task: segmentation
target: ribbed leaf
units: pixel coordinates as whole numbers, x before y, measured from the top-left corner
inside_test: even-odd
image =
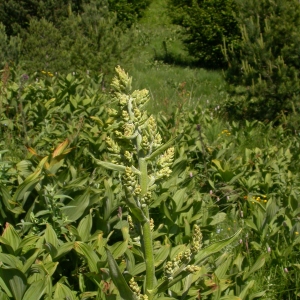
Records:
[[[27,281],[25,275],[19,270],[14,268],[6,269],[0,268],[0,277],[3,281],[0,281],[1,289],[2,287],[4,291],[8,289],[13,296],[15,300],[22,300],[22,298],[27,287]],[[5,284],[5,286],[2,285]]]
[[[112,254],[112,256],[116,259],[122,256],[126,251],[128,247],[128,242],[126,241],[122,241],[124,242],[118,242],[111,246],[109,249]]]
[[[72,242],[68,242],[66,243],[65,243],[58,248],[55,252],[56,253],[53,253],[55,256],[51,258],[55,261],[59,260],[59,258],[60,258],[72,250],[74,246],[74,243]]]
[[[112,255],[108,249],[106,249],[108,259],[108,263],[111,277],[120,294],[121,298],[125,300],[137,300],[135,295],[131,289],[130,289],[121,272],[115,260]]]
[[[28,246],[32,246],[30,245],[35,244],[38,239],[40,239],[40,237],[38,236],[28,236],[30,237],[25,237],[20,243],[18,248],[17,251],[21,251],[23,247],[24,248]]]
[[[41,169],[37,169],[36,171],[25,179],[21,185],[19,185],[16,191],[13,196],[13,201],[16,202],[24,197],[25,193],[28,192],[29,192],[36,186],[40,179],[39,177],[41,173],[42,170]]]
[[[3,293],[5,292],[0,291],[0,300],[10,300],[8,296],[6,295],[8,294]]]
[[[89,189],[85,189],[87,190],[82,194],[78,196],[75,197],[74,200],[69,202],[66,207],[62,207],[61,209],[66,216],[67,216],[70,221],[75,221],[80,218],[89,204],[90,198],[90,193]]]
[[[88,264],[90,271],[93,272],[98,273],[97,263],[99,262],[99,258],[98,257],[91,247],[89,245],[85,244],[82,242],[75,242],[74,244],[74,248],[76,252],[82,255],[86,260]]]
[[[45,241],[48,243],[52,244],[55,248],[58,248],[59,243],[58,242],[57,236],[51,224],[46,224],[46,228],[44,238],[45,236]]]
[[[37,256],[44,250],[41,249],[36,249],[33,254],[33,255],[30,256],[26,261],[21,269],[21,271],[25,274],[32,265],[36,260]]]
[[[146,266],[145,262],[141,262],[143,263],[140,263],[136,265],[135,266],[131,273],[134,276],[138,275],[138,274],[142,273],[146,270]]]
[[[167,142],[165,143],[153,152],[150,156],[146,157],[146,161],[151,161],[160,154],[166,150],[173,144],[177,141],[179,141],[183,135],[184,134],[181,134],[176,137],[171,139]]]
[[[8,189],[4,186],[0,184],[0,193],[2,196],[2,200],[5,208],[9,209],[9,210],[13,208],[12,204],[11,203],[11,198],[12,198],[10,194]]]
[[[14,251],[16,251],[19,246],[21,239],[16,231],[13,226],[8,223],[6,223],[5,229],[3,234],[2,237],[6,239],[9,243],[9,244]]]
[[[170,251],[170,245],[167,245],[163,246],[155,253],[154,258],[155,267],[157,267],[163,263],[169,255]]]
[[[92,217],[91,212],[90,214],[84,217],[80,222],[77,229],[79,235],[81,239],[81,241],[85,241],[84,242],[88,240],[90,236],[90,232],[92,227]]]
[[[265,264],[266,258],[269,254],[267,253],[263,253],[263,254],[259,256],[254,264],[248,272],[244,273],[243,280],[247,279],[249,276],[250,275],[255,272],[259,269]]]
[[[49,276],[52,276],[54,273],[59,263],[57,262],[48,262],[50,263],[46,263],[44,266],[44,267],[47,272]]]
[[[46,280],[44,277],[44,279],[37,281],[30,285],[30,286],[25,293],[23,299],[21,300],[37,300],[41,299],[41,298],[45,292],[46,286]]]
[[[220,241],[211,245],[200,251],[199,252],[195,257],[195,264],[198,264],[200,261],[214,253],[218,252],[231,243],[236,239],[237,239],[242,230],[243,229],[240,229],[232,236],[226,239]]]
[[[239,296],[242,300],[243,299],[247,296],[249,289],[251,289],[253,286],[255,282],[255,280],[251,280],[243,290],[240,294]]]
[[[15,256],[10,254],[0,253],[0,259],[1,263],[2,263],[7,267],[16,268],[20,269],[22,266],[22,262]]]
[[[54,289],[55,291],[53,297],[55,299],[63,299],[76,300],[76,298],[74,294],[71,290],[70,288],[63,284],[59,282],[54,286]]]
[[[66,148],[69,144],[69,140],[67,139],[59,145],[54,151],[52,154],[53,159],[54,158],[62,154],[62,153]]]

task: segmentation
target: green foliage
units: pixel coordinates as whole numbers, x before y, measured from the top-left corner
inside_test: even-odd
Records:
[[[3,230],[0,239],[0,278],[0,292],[3,299],[26,299],[30,297],[41,299],[69,298],[74,299],[145,299],[145,293],[151,299],[194,299],[200,296],[204,299],[267,299],[287,297],[294,299],[299,292],[299,188],[299,136],[287,136],[285,129],[257,122],[229,123],[220,120],[220,110],[200,107],[186,110],[184,105],[171,115],[148,116],[145,103],[150,100],[147,90],[131,91],[131,78],[119,67],[110,93],[104,95],[101,76],[92,78],[88,75],[51,76],[49,72],[40,73],[38,79],[20,75],[14,70],[4,69],[1,83],[1,135],[5,138],[0,141],[0,224]]]
[[[211,0],[185,1],[169,0],[169,8],[171,17],[174,23],[184,27],[183,40],[191,56],[195,57],[198,61],[199,65],[212,68],[220,68],[225,66],[225,61],[222,52],[223,39],[226,39],[230,43],[234,43],[238,40],[240,36],[236,20],[233,15],[237,7],[234,0]]]
[[[23,44],[21,56],[22,66],[29,73],[39,72],[43,70],[52,73],[66,73],[75,71],[75,66],[77,72],[91,72],[97,74],[101,73],[106,75],[111,74],[115,65],[122,59],[123,62],[130,58],[130,52],[133,48],[133,44],[134,39],[132,33],[125,34],[124,30],[117,26],[117,20],[115,15],[108,10],[107,1],[102,1],[99,5],[95,0],[90,3],[83,5],[83,11],[79,16],[73,15],[61,22],[59,27],[55,24],[44,19],[31,19],[28,28],[23,31]]]
[[[153,0],[108,0],[109,6],[109,10],[115,12],[117,15],[118,22],[121,24],[125,24],[128,28],[129,27],[134,24],[137,20],[143,16],[145,10],[150,4]]]
[[[0,68],[4,68],[5,64],[8,63],[13,64],[17,64],[19,61],[21,49],[21,39],[17,36],[12,37],[8,37],[5,31],[5,27],[1,22],[0,24]]]
[[[18,34],[23,29],[27,28],[31,19],[34,18],[40,19],[43,18],[51,22],[58,23],[60,19],[66,18],[68,15],[68,5],[70,1],[60,0],[52,1],[46,0],[42,1],[32,0],[22,0],[18,1],[12,0],[7,1],[0,3],[0,18],[2,22],[6,27],[6,31],[9,36]]]
[[[299,2],[294,0],[284,1],[279,0],[273,1],[239,1],[238,17],[242,38],[235,45],[228,42],[224,52],[226,58],[228,62],[228,69],[225,73],[225,78],[229,86],[229,91],[232,96],[226,101],[225,106],[230,115],[236,117],[244,117],[270,121],[275,119],[281,114],[297,113],[299,86],[298,72],[299,66],[299,33],[300,11]]]

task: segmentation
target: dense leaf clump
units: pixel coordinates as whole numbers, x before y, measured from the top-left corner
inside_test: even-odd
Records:
[[[240,35],[236,19],[234,17],[237,6],[234,0],[208,0],[188,1],[169,0],[169,7],[170,13],[173,23],[183,26],[184,30],[182,36],[185,44],[191,56],[195,57],[201,67],[220,68],[225,66],[225,61],[222,52],[223,39],[230,43],[234,43],[238,40]]]
[[[300,178],[298,172],[300,166],[299,137],[289,134],[282,126],[276,127],[257,122],[224,122],[219,119],[219,111],[199,106],[187,111],[183,107],[170,115],[148,116],[146,102],[151,101],[147,90],[132,90],[130,77],[119,67],[111,86],[111,92],[107,94],[102,90],[102,78],[79,74],[63,76],[44,71],[38,78],[22,74],[6,67],[2,73],[0,84],[0,133],[2,137],[0,144],[0,256],[2,263],[0,267],[0,296],[4,299],[29,299],[55,299],[59,298],[82,299],[179,299],[183,293],[188,300],[200,296],[205,299],[223,297],[227,299],[265,297],[269,299],[299,295],[299,258],[300,231],[299,212]]]
[[[105,75],[113,73],[114,66],[121,62],[126,63],[130,58],[135,45],[135,32],[131,27],[143,14],[143,12],[151,2],[150,0],[128,1],[110,1],[106,0],[98,1],[93,0],[87,1],[9,1],[0,3],[0,19],[2,23],[0,27],[1,51],[0,67],[4,67],[5,63],[14,64],[19,64],[29,73],[39,72],[45,70],[53,73],[58,72],[65,73],[77,71],[101,73]]]
[[[242,37],[238,42],[234,44],[227,42],[224,52],[228,64],[228,68],[224,75],[229,85],[229,91],[231,96],[226,103],[227,110],[232,116],[237,117],[255,118],[262,120],[274,120],[279,114],[283,115],[298,112],[300,83],[299,79],[300,43],[300,36],[299,32],[300,24],[300,5],[298,0],[290,0],[286,1],[278,0],[272,1],[266,0],[260,1],[252,0],[250,1],[237,1],[238,5],[238,14],[237,18],[239,25]]]

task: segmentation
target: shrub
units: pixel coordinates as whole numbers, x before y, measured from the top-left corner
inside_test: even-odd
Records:
[[[262,120],[271,120],[275,118],[280,114],[290,113],[295,111],[296,102],[299,102],[299,55],[300,37],[299,33],[300,19],[300,6],[298,0],[290,0],[286,1],[278,0],[273,1],[267,0],[260,1],[254,0],[249,1],[239,1],[239,13],[238,18],[242,39],[234,45],[229,42],[223,50],[229,67],[225,73],[225,77],[229,87],[229,91],[232,96],[225,104],[228,112],[232,115],[238,117],[256,118]]]
[[[184,28],[183,40],[190,54],[197,59],[202,66],[217,68],[224,67],[225,65],[225,61],[221,50],[224,37],[228,42],[233,43],[239,39],[239,33],[237,23],[232,13],[236,10],[236,5],[234,0],[209,0],[187,1],[169,0],[169,7],[170,13],[173,23],[180,25]]]

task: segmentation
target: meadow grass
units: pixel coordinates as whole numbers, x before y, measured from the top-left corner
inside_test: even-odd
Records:
[[[190,109],[200,104],[204,107],[211,106],[216,106],[222,102],[226,96],[225,89],[225,83],[221,71],[214,71],[190,67],[194,64],[192,59],[185,50],[182,42],[180,38],[180,29],[177,25],[172,25],[167,13],[166,3],[162,0],[154,0],[135,29],[138,37],[138,41],[131,63],[125,67],[133,78],[133,89],[139,89],[144,88],[149,89],[152,101],[149,108],[151,112],[156,113],[162,111],[170,113],[179,105],[185,104]]]

